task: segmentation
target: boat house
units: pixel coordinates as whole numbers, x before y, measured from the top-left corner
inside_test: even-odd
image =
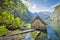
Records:
[[[41,30],[46,29],[46,25],[48,25],[38,16],[34,18],[31,23],[31,28],[38,29],[43,29]]]

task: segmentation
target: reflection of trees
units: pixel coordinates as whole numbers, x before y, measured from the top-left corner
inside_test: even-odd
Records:
[[[36,36],[35,40],[45,40],[47,35],[45,34],[47,34],[47,30],[42,30],[42,28],[37,36]]]
[[[37,40],[37,38],[41,35],[41,31],[36,37],[35,40]]]
[[[39,33],[36,37],[35,40],[45,40],[47,36],[46,33],[40,32]]]

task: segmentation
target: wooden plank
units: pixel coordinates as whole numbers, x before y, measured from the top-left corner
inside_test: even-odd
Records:
[[[11,36],[18,35],[18,34],[22,34],[35,31],[38,30],[39,31],[43,31],[47,29],[44,28],[39,28],[39,30],[37,29],[30,29],[22,31],[20,31],[20,32],[15,34],[11,34]]]
[[[19,35],[17,34],[22,34],[26,33],[35,31],[35,29],[30,29],[28,30],[20,31],[19,33],[8,35],[10,36]]]
[[[20,31],[20,34],[25,33],[32,32],[36,30],[34,29],[28,29],[30,30]]]

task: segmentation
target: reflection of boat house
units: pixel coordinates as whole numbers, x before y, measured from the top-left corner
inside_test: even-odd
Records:
[[[45,30],[46,26],[46,23],[38,16],[32,20],[31,24],[31,28],[38,28],[36,29],[44,28]]]

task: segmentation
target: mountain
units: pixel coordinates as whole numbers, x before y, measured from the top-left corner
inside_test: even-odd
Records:
[[[53,14],[50,12],[42,12],[34,13],[30,12],[27,8],[26,11],[27,11],[26,14],[24,14],[19,11],[17,11],[14,13],[15,17],[19,17],[23,20],[28,23],[30,22],[37,16],[41,17],[41,19],[45,21],[49,18],[51,18],[49,17]]]
[[[35,18],[37,16],[39,16],[42,20],[46,21],[47,19],[51,17],[52,13],[53,12],[42,12],[34,13],[28,12],[28,13],[30,16],[31,20]]]
[[[26,14],[22,13],[18,10],[19,11],[15,11],[14,16],[17,17],[21,18],[21,19],[27,23],[29,23],[32,19],[33,14],[27,9],[26,10]]]
[[[52,16],[51,16],[49,21],[52,23],[48,24],[52,26],[52,27],[56,32],[58,36],[58,39],[60,40],[60,4],[56,6]]]

